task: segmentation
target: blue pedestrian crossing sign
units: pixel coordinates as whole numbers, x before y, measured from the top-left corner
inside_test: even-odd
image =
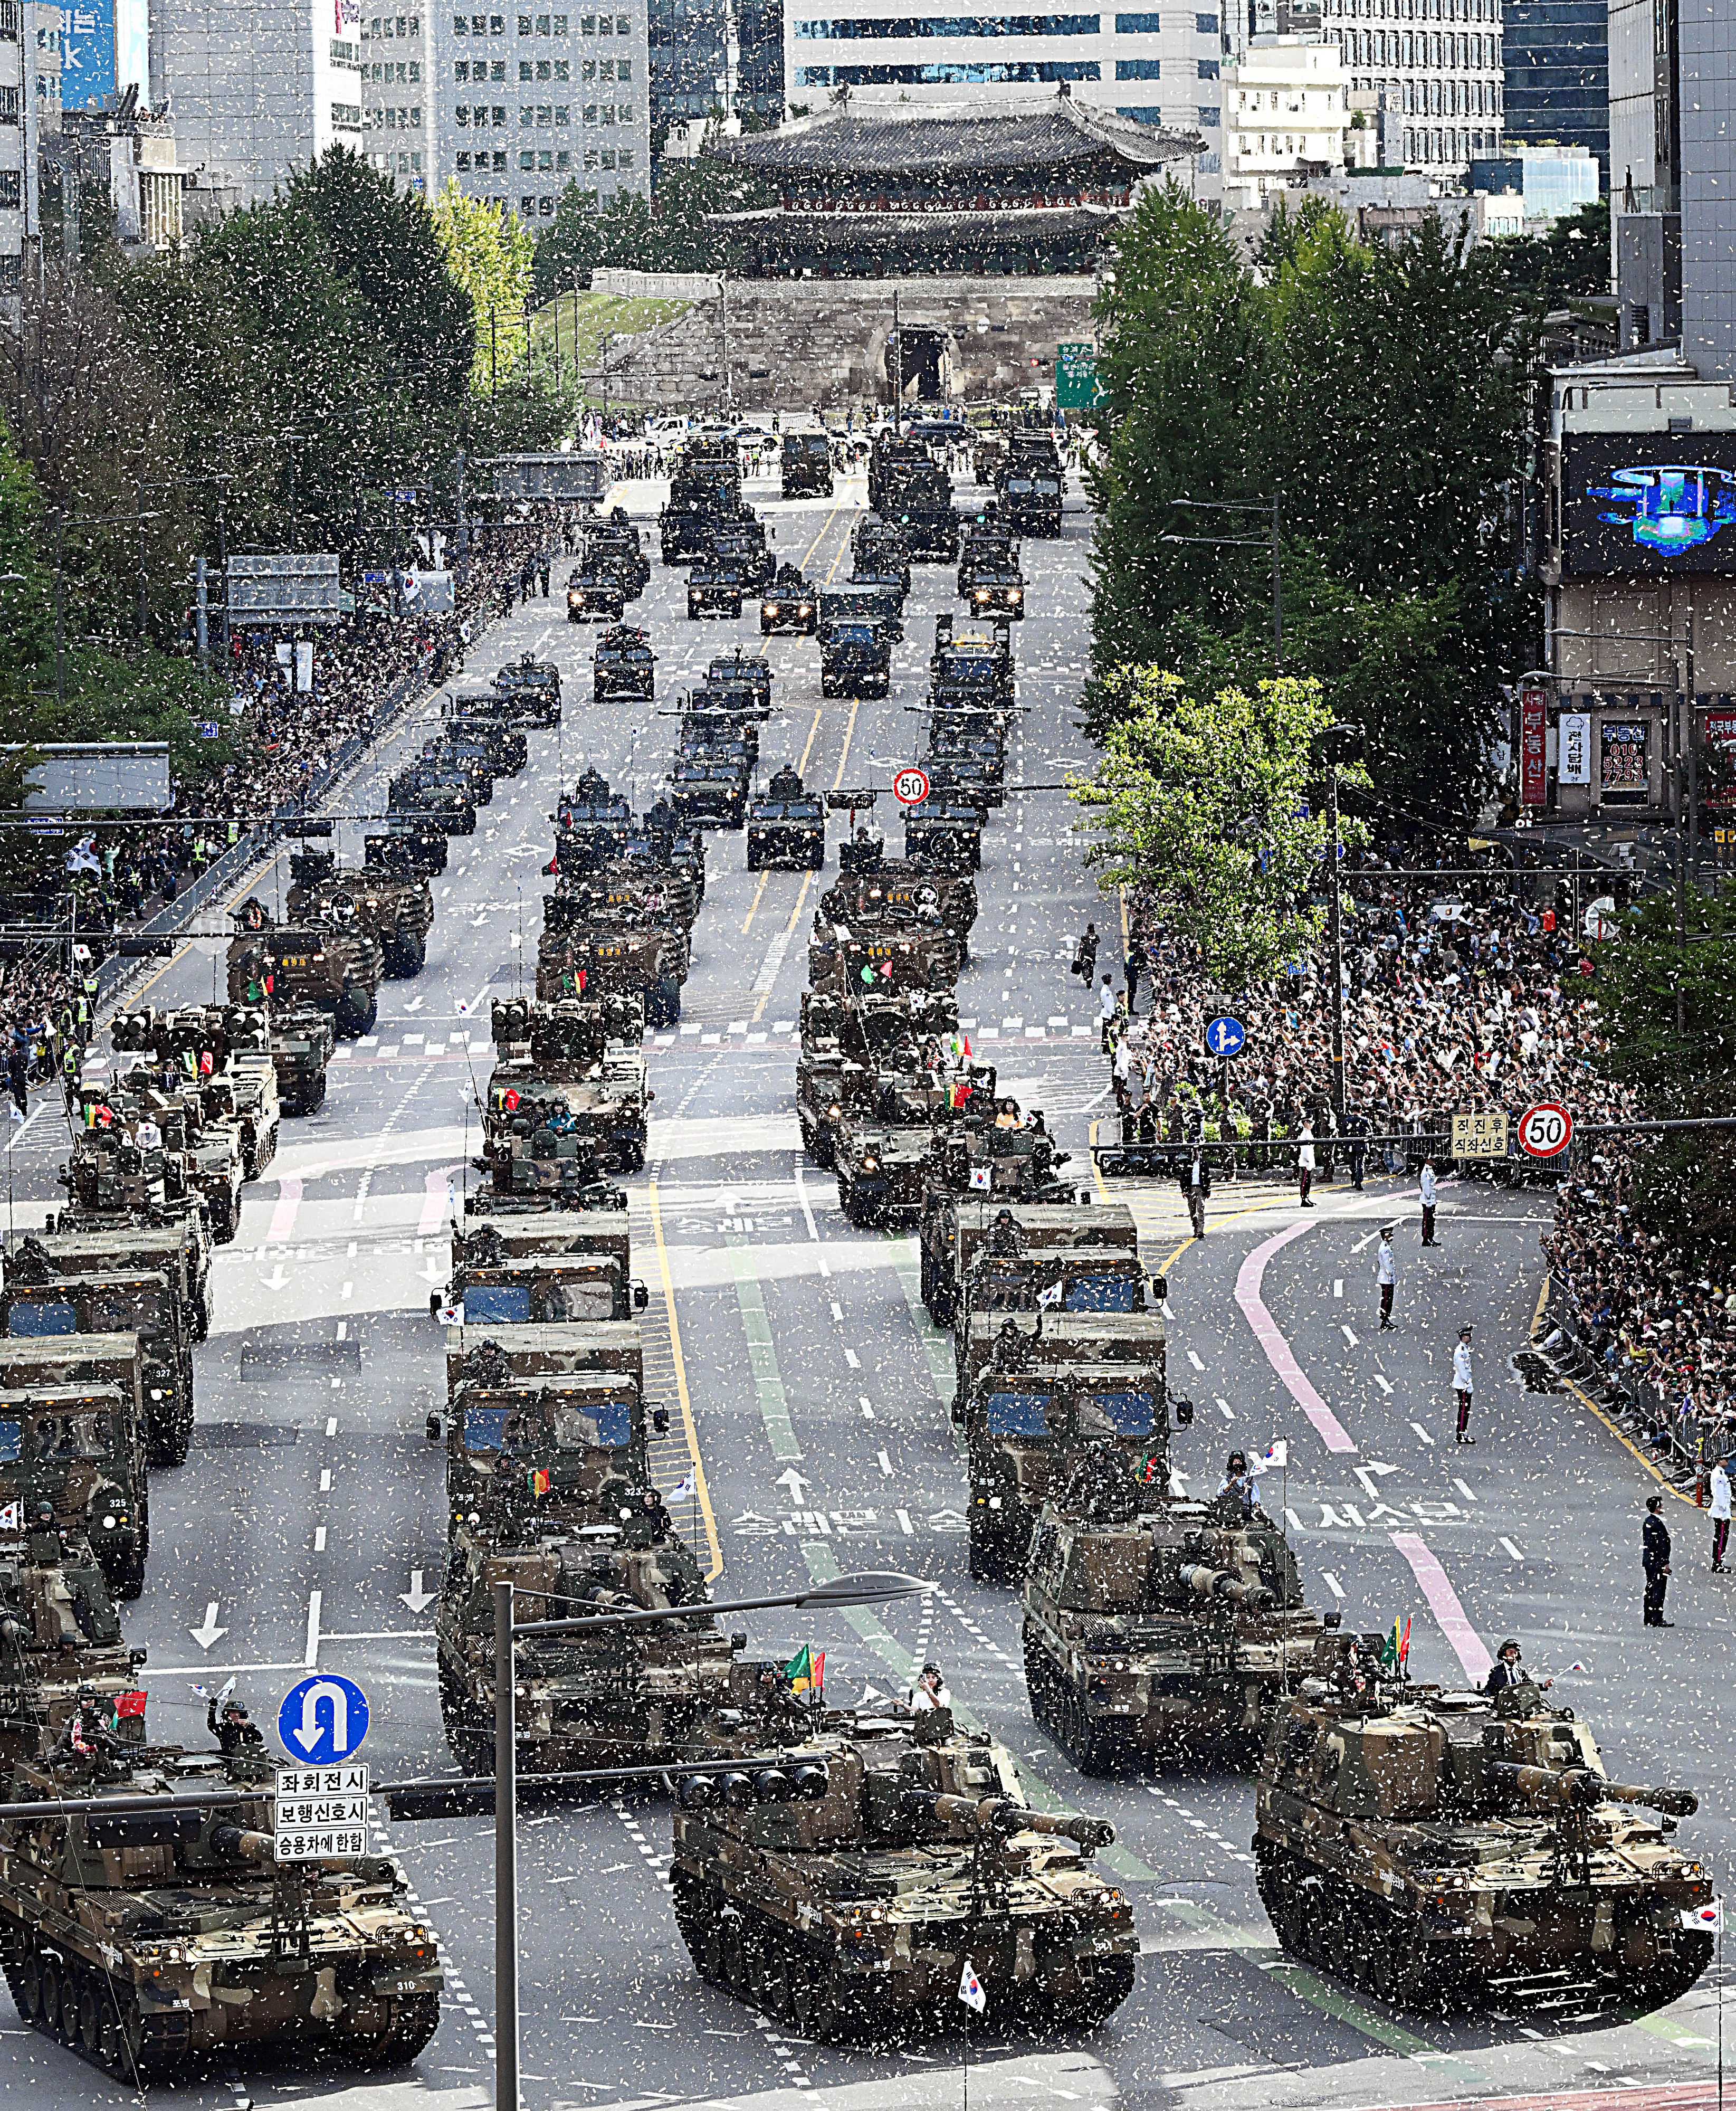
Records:
[[[1245,1043],[1246,1030],[1241,1022],[1233,1017],[1225,1015],[1214,1018],[1207,1027],[1204,1036],[1207,1046],[1213,1056],[1222,1058],[1233,1057],[1240,1052]]]
[[[369,1705],[361,1689],[348,1679],[330,1673],[314,1675],[299,1682],[284,1696],[278,1718],[279,1734],[285,1749],[300,1765],[333,1765],[345,1760],[360,1747],[369,1727]]]

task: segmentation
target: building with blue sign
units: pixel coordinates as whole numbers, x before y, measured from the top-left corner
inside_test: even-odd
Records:
[[[134,88],[141,101],[149,101],[148,20],[147,0],[63,0],[61,12],[61,107],[70,111],[101,111],[107,99]]]

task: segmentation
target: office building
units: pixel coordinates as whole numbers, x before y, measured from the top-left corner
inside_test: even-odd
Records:
[[[172,108],[180,160],[198,175],[200,187],[242,206],[269,197],[278,185],[337,143],[360,152],[364,145],[356,0],[153,0],[150,25],[150,105]]]
[[[654,128],[705,120],[722,113],[763,119],[778,119],[785,112],[785,0],[650,0],[648,24],[651,123]]]
[[[1557,218],[1571,214],[1599,197],[1602,171],[1596,154],[1586,147],[1552,145],[1536,147],[1509,143],[1500,156],[1473,158],[1470,179],[1472,190],[1517,200],[1525,227],[1530,232],[1542,232]]]
[[[1244,211],[1260,208],[1270,195],[1343,169],[1350,116],[1348,84],[1339,50],[1334,43],[1297,37],[1262,36],[1249,40],[1240,61],[1229,69],[1223,79],[1223,200],[1227,210]]]
[[[1203,133],[1215,157],[1222,125],[1222,24],[1216,5],[1055,14],[995,14],[927,17],[909,12],[909,0],[844,0],[848,13],[820,14],[821,0],[785,0],[786,91],[792,112],[822,107],[829,91],[847,88],[854,100],[950,103],[973,88],[989,91],[980,99],[988,107],[996,89],[1067,83],[1077,101],[1158,129]]]
[[[1606,187],[1609,161],[1609,71],[1608,0],[1506,0],[1503,33],[1505,79],[1505,138],[1521,145],[1555,144],[1584,147],[1597,155]]]
[[[1495,153],[1503,138],[1503,78],[1502,0],[1323,0],[1321,34],[1338,48],[1353,95],[1371,94],[1385,119],[1389,161],[1396,145],[1403,166],[1418,168],[1432,175],[1466,176],[1472,157]]]
[[[140,102],[149,103],[147,0],[66,0],[59,10],[63,107],[83,111],[101,110],[110,98],[124,95],[130,87]]]
[[[39,238],[36,173],[38,130],[34,84],[34,9],[29,0],[0,0],[0,312],[16,318],[25,259]]]

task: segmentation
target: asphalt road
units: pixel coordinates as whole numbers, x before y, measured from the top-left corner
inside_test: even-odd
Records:
[[[939,1396],[950,1351],[920,1311],[909,1241],[853,1230],[800,1150],[791,1095],[811,876],[745,872],[741,836],[715,835],[682,1027],[653,1038],[650,1164],[632,1187],[637,1271],[651,1284],[647,1360],[673,1422],[655,1464],[667,1489],[698,1453],[705,1489],[685,1520],[728,1596],[781,1590],[838,1568],[901,1566],[933,1579],[933,1597],[818,1626],[792,1615],[762,1616],[755,1654],[824,1647],[834,1701],[897,1690],[928,1655],[941,1659],[959,1701],[1020,1755],[1032,1791],[1111,1816],[1145,1949],[1134,1995],[1104,2030],[1075,2041],[974,2045],[968,2097],[981,2105],[1358,2105],[1710,2081],[1716,2047],[1716,1976],[1664,2015],[1414,2022],[1280,1955],[1252,1884],[1250,1783],[1205,1770],[1107,1783],[1082,1780],[1029,1720],[1013,1596],[968,1579],[963,1464]],[[445,1282],[449,1185],[464,1182],[487,1061],[487,1000],[519,987],[533,957],[555,790],[590,761],[646,803],[672,742],[668,720],[588,703],[592,629],[566,625],[558,597],[492,626],[472,656],[467,682],[530,647],[561,662],[568,708],[440,878],[426,970],[383,989],[377,1033],[340,1053],[321,1112],[292,1123],[220,1260],[189,1463],[154,1478],[152,1571],[126,1626],[147,1646],[153,1733],[202,1741],[204,1684],[234,1674],[259,1719],[310,1666],[357,1678],[374,1705],[365,1755],[379,1776],[450,1769],[437,1707],[429,1607],[444,1546],[442,1459],[422,1428],[444,1385],[428,1289]],[[1206,1241],[1190,1242],[1173,1192],[1131,1188],[1152,1264],[1170,1269],[1172,1381],[1199,1410],[1176,1448],[1184,1485],[1213,1484],[1228,1446],[1288,1440],[1290,1470],[1265,1501],[1289,1510],[1311,1600],[1362,1628],[1414,1615],[1413,1670],[1460,1682],[1508,1632],[1600,1732],[1613,1773],[1694,1786],[1708,1800],[1684,1835],[1720,1865],[1728,1845],[1729,1618],[1694,1519],[1676,1501],[1678,1627],[1661,1637],[1639,1628],[1637,1538],[1648,1472],[1571,1396],[1530,1393],[1508,1362],[1531,1326],[1550,1191],[1445,1187],[1439,1251],[1417,1248],[1415,1201],[1388,1181],[1326,1187],[1307,1214],[1270,1182],[1218,1189]],[[818,2092],[852,2111],[961,2102],[957,2046],[869,2054],[799,2043],[695,1978],[669,1910],[666,1811],[650,1796],[536,1815],[524,1823],[520,1914],[524,2100],[533,2108],[731,2107]],[[1088,996],[1067,970],[1086,916],[1115,928],[1085,872],[1065,797],[1042,789],[1086,753],[1073,710],[1086,662],[1086,521],[1076,498],[1061,542],[1025,545],[1031,612],[1016,633],[1024,716],[979,881],[983,902],[960,1011],[1006,1084],[1080,1155],[1107,1096]],[[322,2102],[361,2111],[435,2099],[458,2111],[492,2097],[492,1840],[485,1821],[383,1830],[445,1944],[450,1996],[440,2032],[411,2073],[379,2079],[216,2069],[175,2093],[189,2105]],[[886,783],[909,748],[935,611],[955,606],[950,569],[920,567],[886,702],[821,701],[812,642],[770,640],[778,711],[761,739],[764,765],[796,760],[812,784]],[[755,622],[685,621],[679,573],[658,567],[634,616],[651,626],[665,701]],[[30,2103],[119,2103],[127,2094],[32,2032],[0,2026],[0,2089]],[[859,485],[829,503],[762,502],[778,552],[827,574],[863,500]],[[14,1145],[11,1207],[23,1223],[51,1205],[65,1133],[46,1106]],[[1449,1349],[1462,1317],[1478,1326],[1477,1446],[1452,1442]],[[151,1001],[208,997],[221,948],[199,942],[158,973]],[[1376,1335],[1372,1236],[1400,1219],[1398,1332]],[[334,811],[378,813],[396,749],[422,737],[415,723],[333,796]]]

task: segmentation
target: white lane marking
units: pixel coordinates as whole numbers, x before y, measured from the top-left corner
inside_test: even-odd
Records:
[[[306,1636],[303,1661],[305,1668],[312,1668],[316,1666],[320,1641],[320,1618],[323,1594],[317,1587],[310,1592],[306,1625]]]
[[[1194,1350],[1190,1347],[1185,1351],[1189,1360],[1196,1371],[1203,1373],[1206,1367]]]
[[[877,1454],[877,1460],[883,1477],[889,1478],[892,1477],[893,1469],[886,1449],[882,1448]]]
[[[1503,1537],[1498,1542],[1512,1559],[1517,1562],[1522,1562],[1525,1558],[1521,1550],[1510,1538]]]
[[[338,1423],[336,1415],[329,1417],[325,1427],[325,1435],[327,1438],[334,1437],[338,1432]]]
[[[322,1553],[326,1550],[327,1528],[324,1524],[315,1528],[314,1550],[317,1553]]]
[[[908,1510],[900,1509],[895,1512],[902,1532],[906,1536],[913,1536],[913,1527]]]
[[[1410,1425],[1421,1441],[1426,1445],[1432,1446],[1435,1441],[1433,1436],[1425,1426],[1413,1419]]]
[[[1235,1419],[1234,1411],[1227,1401],[1221,1396],[1217,1396],[1216,1404],[1226,1420],[1232,1421]]]
[[[853,1350],[846,1346],[844,1354],[848,1367],[853,1369],[859,1369],[860,1366],[860,1359]]]
[[[1340,1323],[1340,1329],[1345,1338],[1348,1346],[1353,1347],[1359,1346],[1358,1338],[1348,1323]]]
[[[1391,1396],[1394,1390],[1391,1383],[1380,1373],[1373,1373],[1375,1384],[1378,1385],[1385,1396]]]
[[[1344,1282],[1342,1278],[1335,1279],[1333,1288],[1333,1294],[1335,1300],[1341,1300],[1344,1294]]]
[[[1323,1579],[1336,1600],[1342,1601],[1345,1598],[1346,1593],[1333,1572],[1323,1572]]]
[[[1453,1484],[1459,1492],[1469,1501],[1474,1501],[1477,1500],[1474,1491],[1462,1478],[1454,1477]]]

